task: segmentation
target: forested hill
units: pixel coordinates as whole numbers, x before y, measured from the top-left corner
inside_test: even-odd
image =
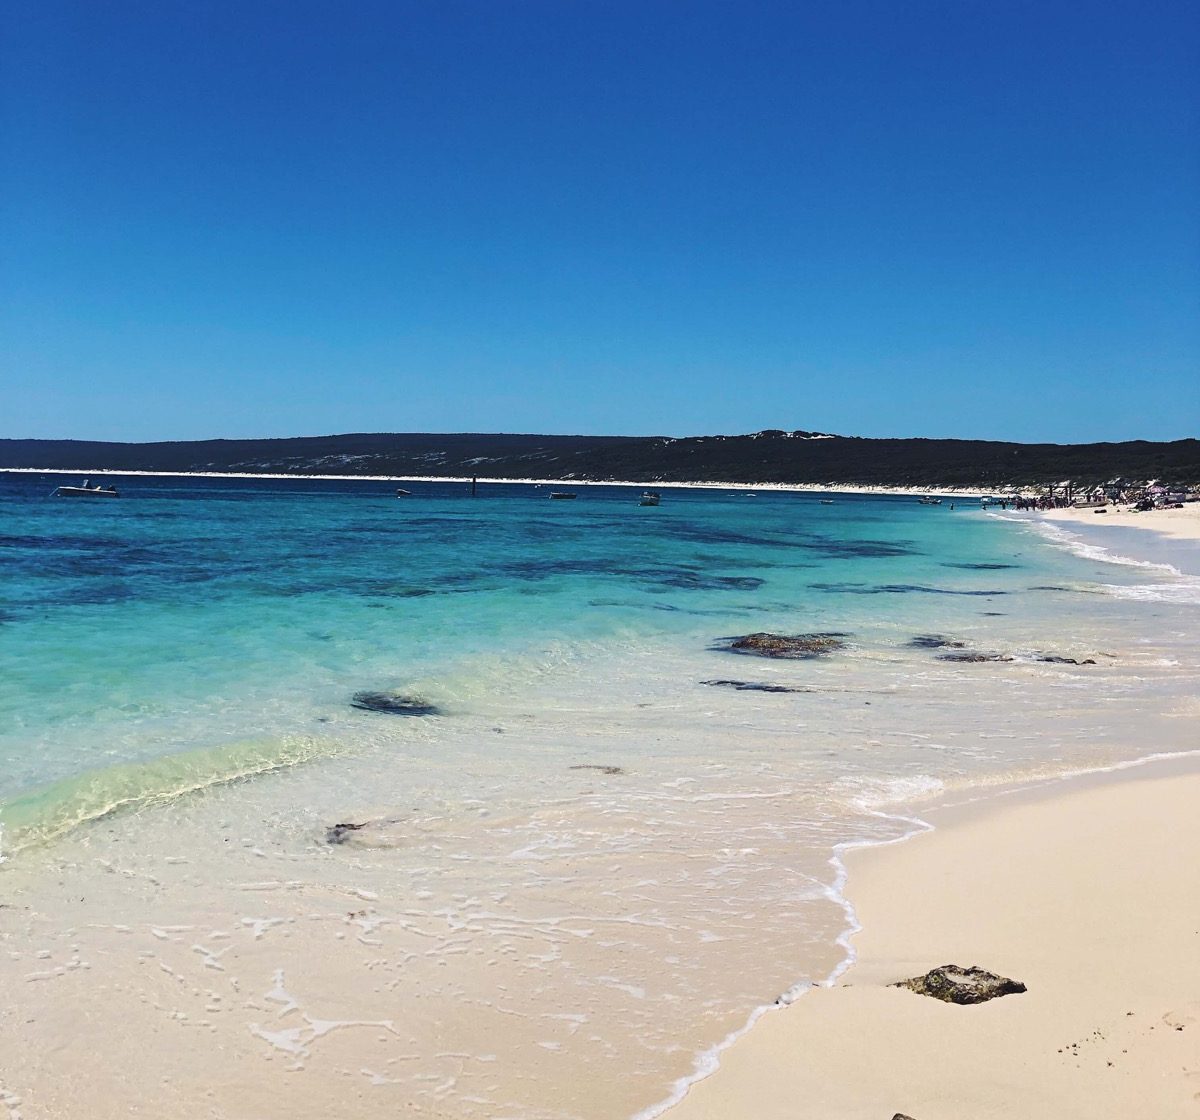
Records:
[[[92,472],[149,471],[526,478],[653,482],[698,481],[742,483],[825,483],[928,486],[953,485],[992,487],[1072,481],[1078,484],[1124,479],[1200,483],[1200,439],[1061,445],[939,439],[872,439],[772,430],[741,436],[653,437],[610,437],[485,434],[353,434],[296,438],[143,443],[0,439],[0,468],[60,468]]]

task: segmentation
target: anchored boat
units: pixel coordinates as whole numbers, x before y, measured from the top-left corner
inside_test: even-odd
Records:
[[[114,486],[103,486],[99,483],[92,485],[90,479],[86,479],[80,486],[59,485],[52,496],[69,497],[119,497],[119,493]]]

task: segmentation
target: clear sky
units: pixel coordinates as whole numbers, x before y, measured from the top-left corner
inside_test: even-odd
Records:
[[[0,436],[142,439],[380,431],[491,431],[690,434],[800,428],[864,435],[935,435],[1065,442],[1200,435],[1200,3],[1035,0],[752,2],[577,0],[226,0],[9,0],[0,16]]]

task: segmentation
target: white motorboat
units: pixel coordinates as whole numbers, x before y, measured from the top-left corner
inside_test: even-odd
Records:
[[[98,483],[92,486],[90,479],[86,479],[80,486],[59,485],[52,496],[67,497],[119,497],[119,493],[114,486],[104,486]]]
[[[659,505],[661,500],[661,495],[657,492],[645,491],[641,496],[639,503],[640,506],[655,507]]]

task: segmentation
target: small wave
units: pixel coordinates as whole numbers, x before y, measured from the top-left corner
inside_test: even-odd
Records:
[[[1183,577],[1183,573],[1172,564],[1138,559],[1114,552],[1109,548],[1089,542],[1059,525],[1045,521],[1026,521],[1016,518],[1005,518],[995,515],[1001,519],[1025,524],[1052,543],[1086,559],[1107,563],[1161,572],[1166,575]]]
[[[1179,582],[1157,585],[1102,585],[1105,592],[1116,598],[1130,600],[1150,602],[1200,604],[1200,580],[1185,578]]]
[[[910,777],[898,778],[866,783],[866,787],[856,792],[851,799],[851,805],[865,813],[880,814],[881,809],[886,806],[917,801],[940,795],[945,791],[944,781],[929,775],[918,775]]]
[[[997,519],[1024,524],[1055,546],[1088,560],[1159,573],[1168,578],[1161,584],[1133,585],[1101,584],[1100,588],[1107,594],[1120,599],[1155,602],[1200,604],[1200,579],[1187,575],[1170,563],[1139,559],[1114,552],[1105,546],[1089,542],[1059,525],[1041,520],[1033,521],[993,514]]]
[[[278,740],[241,742],[183,752],[140,763],[121,764],[64,779],[0,803],[0,821],[4,828],[6,855],[55,840],[79,826],[121,812],[165,804],[194,793],[299,765],[320,757],[331,757],[340,749],[336,743],[307,738],[290,738]]]

